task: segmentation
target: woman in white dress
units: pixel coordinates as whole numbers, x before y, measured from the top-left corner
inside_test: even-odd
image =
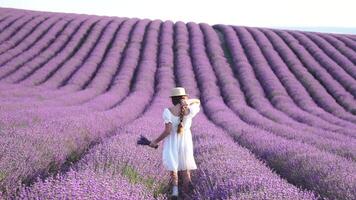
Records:
[[[197,169],[193,153],[193,147],[192,136],[190,128],[192,123],[192,119],[200,110],[200,99],[188,99],[188,95],[183,87],[176,87],[172,89],[170,96],[173,106],[168,108],[164,108],[162,115],[165,125],[165,129],[159,137],[151,142],[149,146],[156,147],[159,142],[164,139],[164,143],[162,155],[164,167],[170,172],[173,187],[172,190],[172,196],[178,196],[178,171],[183,177],[183,188],[185,193],[189,193],[189,185],[192,185],[191,181],[190,170]]]

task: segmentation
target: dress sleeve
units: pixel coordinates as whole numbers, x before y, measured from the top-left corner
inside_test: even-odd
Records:
[[[190,111],[189,115],[190,117],[194,117],[200,110],[200,103],[194,103],[188,106]]]
[[[162,115],[165,125],[167,123],[172,123],[171,117],[168,109],[166,108],[165,108]]]

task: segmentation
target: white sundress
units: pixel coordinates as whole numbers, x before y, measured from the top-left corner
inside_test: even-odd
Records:
[[[183,117],[183,122],[184,130],[183,134],[177,134],[177,128],[180,121],[179,117],[172,114],[168,108],[164,108],[162,116],[164,120],[164,123],[172,122],[172,131],[164,140],[162,156],[163,158],[163,165],[166,169],[170,171],[191,170],[197,169],[197,168],[193,153],[193,147],[192,136],[190,128],[192,123],[192,119],[200,110],[200,103],[194,103],[188,106],[190,113]]]

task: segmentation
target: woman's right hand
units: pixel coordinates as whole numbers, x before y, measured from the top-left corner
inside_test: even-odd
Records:
[[[155,141],[151,141],[149,145],[149,146],[153,148],[157,148],[158,146],[158,145]]]

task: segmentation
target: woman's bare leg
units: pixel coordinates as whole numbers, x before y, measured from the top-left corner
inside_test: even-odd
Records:
[[[176,171],[171,171],[170,174],[171,178],[171,182],[170,180],[172,187],[172,196],[178,196],[178,172]]]
[[[176,171],[172,171],[170,172],[171,180],[171,184],[177,186],[178,186],[178,172]]]
[[[183,177],[183,188],[185,193],[189,193],[190,192],[190,188],[189,187],[191,183],[191,179],[190,172],[189,170],[182,170],[181,173]]]

